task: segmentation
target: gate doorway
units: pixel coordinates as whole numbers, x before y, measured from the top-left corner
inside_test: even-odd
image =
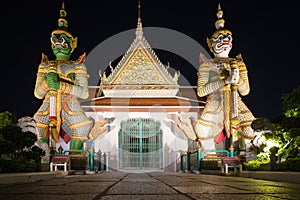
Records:
[[[130,119],[121,122],[121,128],[119,131],[119,169],[132,170],[162,170],[163,166],[162,130],[160,128],[160,122],[149,119],[135,118],[134,119]]]

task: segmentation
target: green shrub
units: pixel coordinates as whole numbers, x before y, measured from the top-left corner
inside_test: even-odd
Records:
[[[292,171],[300,171],[300,157],[295,157],[297,158],[289,158],[285,161],[283,162],[286,166],[287,170]]]
[[[246,170],[255,171],[260,170],[260,168],[261,162],[257,160],[250,160],[252,161],[245,162],[244,165],[246,168]]]
[[[268,164],[270,161],[270,157],[269,153],[262,152],[258,154],[257,157],[257,161],[261,163],[262,164]]]
[[[16,159],[8,160],[0,159],[0,173],[10,173],[29,172],[33,172],[40,171],[40,163],[37,163],[33,160],[20,159]]]

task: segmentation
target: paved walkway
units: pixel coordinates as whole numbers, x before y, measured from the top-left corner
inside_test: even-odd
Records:
[[[300,199],[300,184],[253,179],[249,178],[185,173],[171,173],[159,172],[137,173],[111,172],[92,175],[69,175],[28,183],[22,183],[0,184],[0,199],[26,200],[47,199],[85,200],[94,199],[121,199],[123,200],[132,199],[136,200],[141,199],[169,200],[194,199],[231,199],[260,199]]]

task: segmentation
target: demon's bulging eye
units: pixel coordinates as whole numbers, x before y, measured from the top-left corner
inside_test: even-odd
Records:
[[[223,41],[225,37],[224,36],[223,34],[219,34],[215,40],[214,41],[219,43]]]
[[[57,41],[57,39],[58,41],[60,37],[58,36],[60,35],[53,35],[53,39]]]
[[[220,35],[218,39],[219,42],[223,40],[224,39],[223,35]]]
[[[69,37],[64,34],[62,34],[63,35],[60,35],[59,39],[62,43],[63,42],[69,43],[70,39]]]

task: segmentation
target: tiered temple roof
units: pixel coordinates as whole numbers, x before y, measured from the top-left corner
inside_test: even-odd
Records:
[[[178,83],[179,72],[175,72],[173,78],[168,71],[168,67],[164,66],[147,41],[144,35],[140,15],[140,4],[137,27],[135,33],[136,36],[132,44],[114,69],[111,66],[111,74],[107,77],[103,72],[100,85],[100,94],[97,90],[95,95],[102,94],[93,99],[90,106],[83,106],[87,112],[90,108],[94,111],[105,111],[107,112],[114,111],[163,112],[188,111],[192,108],[195,109],[202,109],[204,103],[195,94],[193,99],[178,96],[180,86]]]

